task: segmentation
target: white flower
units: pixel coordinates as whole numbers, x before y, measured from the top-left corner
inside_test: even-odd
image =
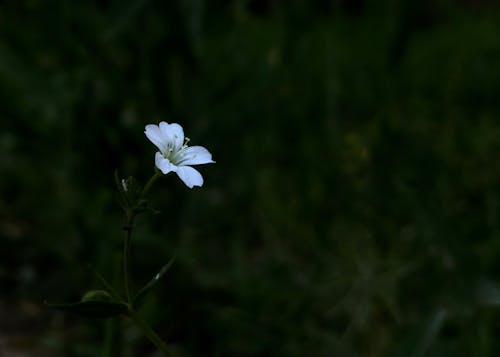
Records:
[[[211,153],[205,148],[201,146],[188,146],[189,138],[185,138],[183,129],[179,124],[175,123],[169,124],[165,122],[160,122],[159,125],[146,125],[145,130],[146,137],[159,149],[155,156],[155,163],[157,168],[164,174],[171,172],[175,172],[184,183],[190,188],[203,185],[203,178],[199,172],[190,166],[191,165],[214,163]]]

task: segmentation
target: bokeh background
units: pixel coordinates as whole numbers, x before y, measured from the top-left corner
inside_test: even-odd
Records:
[[[101,287],[84,267],[89,262],[117,285],[123,220],[115,197],[113,172],[147,181],[153,171],[155,147],[143,136],[144,125],[161,121],[181,123],[192,144],[209,147],[217,164],[200,167],[206,185],[190,190],[173,174],[162,178],[153,190],[152,202],[162,213],[139,218],[133,243],[133,275],[136,289],[148,280],[177,251],[176,263],[145,301],[141,313],[181,356],[497,356],[500,350],[500,80],[500,8],[495,0],[380,1],[372,0],[248,0],[214,1],[195,0],[61,1],[13,0],[0,3],[0,356],[106,356],[158,356],[148,340],[124,319],[111,322],[82,319],[46,308],[42,302],[77,301],[85,291]],[[111,335],[113,324],[123,326],[123,334]]]

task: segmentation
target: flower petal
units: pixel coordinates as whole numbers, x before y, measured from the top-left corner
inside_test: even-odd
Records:
[[[189,166],[178,166],[176,172],[179,177],[189,188],[193,188],[193,186],[200,186],[200,188],[203,184],[203,178],[201,174],[195,169]]]
[[[161,152],[166,152],[167,149],[166,144],[167,141],[166,138],[161,131],[158,125],[150,124],[145,126],[145,134],[150,141],[155,145],[156,145]]]
[[[183,145],[184,141],[184,135],[183,128],[179,124],[175,123],[169,124],[165,122],[160,122],[159,126],[160,130],[164,136],[167,140],[169,142],[173,144],[174,149],[178,149]]]
[[[178,165],[196,165],[201,164],[214,163],[211,153],[205,148],[201,146],[194,146],[186,148],[182,153],[184,157],[179,161]]]
[[[172,171],[176,171],[177,167],[170,162],[169,160],[165,159],[161,153],[157,152],[155,156],[155,164],[157,168],[161,170],[163,174],[166,174]]]

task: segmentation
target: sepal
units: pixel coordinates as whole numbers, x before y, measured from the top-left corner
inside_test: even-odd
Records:
[[[156,210],[149,205],[149,201],[143,198],[143,188],[135,178],[130,176],[125,179],[120,179],[116,170],[115,172],[115,183],[117,187],[118,193],[118,200],[123,209],[127,214],[136,215],[145,212],[160,213]]]

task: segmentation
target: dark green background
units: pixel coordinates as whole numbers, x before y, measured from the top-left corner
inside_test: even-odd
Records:
[[[203,187],[190,190],[173,174],[161,179],[152,192],[153,204],[163,213],[139,218],[133,245],[133,274],[136,289],[144,283],[177,251],[177,259],[172,269],[145,302],[141,313],[181,356],[497,356],[500,350],[500,291],[497,287],[500,277],[500,8],[492,1],[259,0],[237,1],[63,1],[13,0],[0,3],[0,350],[7,354],[25,350],[28,356],[101,356],[106,326],[102,321],[84,320],[45,308],[43,302],[77,301],[87,289],[101,288],[83,266],[90,261],[110,280],[115,276],[122,239],[120,208],[115,199],[113,171],[145,181],[153,172],[155,147],[143,136],[144,125],[161,121],[181,123],[194,145],[203,145],[212,152],[217,164],[198,167],[206,180]],[[133,356],[153,356],[154,349],[136,328],[121,320],[125,332],[115,344],[114,355]]]

